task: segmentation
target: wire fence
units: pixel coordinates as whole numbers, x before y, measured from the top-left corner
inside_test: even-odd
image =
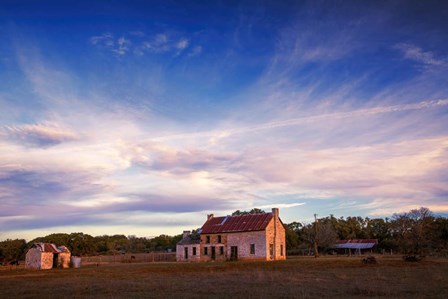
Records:
[[[176,262],[176,253],[142,253],[130,254],[126,253],[128,254],[107,255],[90,256],[86,257],[82,257],[82,264],[90,264],[113,263],[127,263],[158,262]]]

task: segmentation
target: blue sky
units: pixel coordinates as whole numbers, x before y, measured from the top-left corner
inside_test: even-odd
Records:
[[[334,1],[92,1],[1,1],[0,15],[0,239],[21,237],[29,239],[51,233],[80,231],[94,235],[122,233],[143,236],[173,234],[203,225],[206,214],[224,215],[238,209],[279,207],[283,222],[310,221],[315,213],[319,215],[385,217],[425,205],[437,214],[448,214],[448,153],[448,5],[435,1]]]

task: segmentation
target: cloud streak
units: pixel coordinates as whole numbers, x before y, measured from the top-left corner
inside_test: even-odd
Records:
[[[158,33],[152,36],[148,36],[144,32],[138,31],[129,32],[130,37],[122,36],[116,39],[112,33],[104,33],[90,38],[90,44],[99,49],[105,49],[119,56],[123,56],[131,52],[139,56],[143,55],[146,53],[159,54],[174,53],[174,56],[179,56],[182,52],[187,51],[192,44],[190,38],[186,37],[178,37],[179,34],[175,34],[171,36],[167,33]],[[188,57],[200,55],[202,51],[202,46],[198,45],[194,45],[191,51],[188,52]]]
[[[400,43],[394,46],[394,47],[402,52],[405,58],[411,60],[422,63],[422,64],[430,66],[438,66],[447,65],[447,60],[437,59],[433,53],[429,51],[424,51],[420,48],[414,45],[404,43]]]
[[[377,107],[354,110],[346,112],[340,112],[317,115],[290,119],[286,120],[269,122],[263,124],[235,129],[224,129],[219,131],[215,131],[192,133],[174,135],[158,137],[151,139],[154,141],[164,141],[173,139],[196,138],[204,137],[215,138],[225,138],[233,135],[242,134],[246,134],[261,131],[285,127],[294,126],[326,120],[348,119],[371,116],[390,113],[426,109],[448,106],[448,99],[439,99],[437,100],[429,100],[416,103]]]
[[[62,128],[57,125],[53,124],[36,124],[32,125],[22,125],[4,126],[0,127],[0,136],[3,134],[10,138],[19,142],[23,142],[30,145],[35,146],[43,146],[41,147],[51,146],[66,142],[74,141],[78,140],[80,136],[71,130]]]

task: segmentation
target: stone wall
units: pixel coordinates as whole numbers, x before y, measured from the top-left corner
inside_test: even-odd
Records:
[[[58,263],[57,261],[58,268],[69,268],[70,266],[70,259],[71,255],[70,252],[63,252],[58,254]]]
[[[285,229],[281,221],[280,221],[278,217],[273,219],[268,225],[266,229],[266,256],[268,260],[282,260],[286,259],[286,248]],[[270,248],[272,243],[274,253],[275,254],[271,255]]]
[[[176,248],[176,261],[181,262],[199,262],[201,258],[201,249],[199,244],[189,244],[187,245],[177,245]],[[185,248],[187,248],[188,253],[188,257],[186,260],[185,255]],[[196,255],[193,255],[193,247],[197,248],[196,249]]]
[[[213,260],[220,261],[224,261],[228,259],[227,252],[227,246],[228,234],[205,234],[201,236],[200,244],[201,250],[201,261],[209,261]],[[212,258],[212,247],[216,248],[215,249],[215,259]],[[205,254],[205,248],[207,248],[207,254]],[[209,242],[207,238],[207,237],[209,237]],[[223,248],[222,250],[221,252],[221,248]]]
[[[26,255],[25,264],[25,268],[28,269],[32,269],[39,270],[41,267],[41,251],[36,248],[32,248],[30,249],[29,249]]]
[[[266,236],[265,231],[256,231],[254,232],[244,232],[228,234],[227,251],[227,255],[229,259],[231,256],[231,246],[237,246],[238,256],[238,260],[266,260]],[[253,255],[250,251],[252,243],[255,247],[255,252]]]
[[[53,267],[53,262],[54,254],[50,252],[41,252],[41,268],[39,269],[52,269]]]
[[[44,269],[52,269],[53,267],[53,253],[49,252],[41,252],[39,249],[35,248],[31,248],[27,253],[26,255],[25,266],[26,269],[33,269],[37,270]]]

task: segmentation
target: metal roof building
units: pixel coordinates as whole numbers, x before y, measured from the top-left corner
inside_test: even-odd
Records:
[[[351,253],[352,248],[353,249],[354,249],[356,254],[360,254],[362,249],[363,250],[368,249],[372,249],[374,246],[378,244],[378,240],[376,239],[352,239],[348,240],[339,240],[333,247],[333,248],[340,249],[349,249]]]
[[[70,265],[70,260],[71,254],[67,247],[63,246],[58,247],[54,244],[50,243],[35,243],[28,251],[26,255],[25,266],[26,269],[34,269],[38,270],[45,269],[51,269],[55,267],[64,268],[68,268]]]

